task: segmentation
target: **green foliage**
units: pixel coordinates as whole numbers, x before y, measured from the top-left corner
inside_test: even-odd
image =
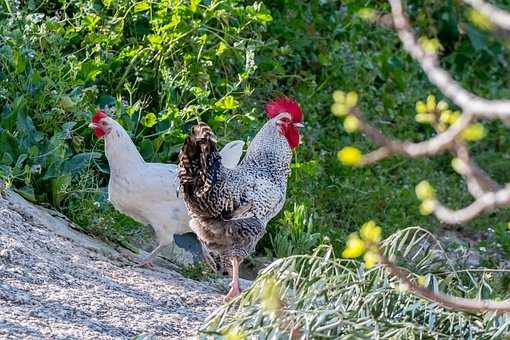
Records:
[[[273,225],[273,229],[268,230],[270,241],[270,248],[266,248],[266,252],[273,255],[278,258],[301,254],[305,254],[311,252],[317,245],[320,240],[321,235],[315,228],[312,215],[308,214],[304,205],[293,204],[293,211],[285,210],[283,216]]]
[[[509,333],[510,320],[508,315],[494,313],[479,315],[449,310],[409,293],[399,283],[398,279],[388,276],[387,272],[381,265],[366,270],[356,261],[336,259],[330,246],[323,246],[310,255],[298,255],[276,261],[263,271],[252,287],[237,299],[213,313],[202,330],[203,338],[218,338],[230,330],[242,331],[248,336],[283,339],[298,338],[339,338],[343,339],[376,338],[406,339],[415,338],[439,338],[494,339]],[[383,244],[387,256],[394,255],[404,267],[425,277],[425,285],[430,289],[471,298],[507,299],[509,291],[498,285],[502,275],[481,271],[462,270],[458,263],[450,263],[447,254],[431,233],[419,228],[409,228],[390,236]],[[276,279],[278,289],[276,294],[267,295],[265,286],[270,278]],[[268,305],[280,307],[275,312],[263,307]]]
[[[396,35],[387,29],[362,20],[357,11],[367,6],[387,13],[387,3],[378,1],[332,0],[295,1],[281,0],[264,2],[229,0],[222,1],[134,0],[43,1],[0,2],[0,176],[27,198],[40,203],[50,203],[95,235],[122,240],[136,233],[137,224],[106,207],[104,191],[108,175],[108,167],[102,153],[102,142],[96,140],[87,127],[91,114],[99,107],[114,107],[115,116],[133,138],[144,158],[149,161],[175,162],[178,150],[190,126],[199,119],[209,122],[223,144],[232,139],[251,139],[265,118],[261,110],[266,99],[283,94],[293,96],[303,105],[307,127],[303,131],[303,143],[295,154],[285,210],[292,214],[295,205],[303,205],[308,215],[313,216],[313,226],[295,227],[283,218],[273,221],[259,248],[273,254],[301,253],[313,247],[316,232],[329,237],[336,251],[354,227],[374,218],[388,233],[414,224],[435,228],[437,220],[419,215],[414,186],[427,178],[447,205],[457,208],[471,201],[463,182],[451,169],[449,156],[414,162],[396,158],[366,169],[355,170],[341,166],[334,154],[346,145],[359,145],[365,152],[373,147],[362,136],[346,134],[339,119],[330,114],[331,94],[336,89],[357,89],[363,109],[371,120],[386,133],[404,139],[421,140],[434,134],[432,129],[414,122],[414,103],[432,93],[439,97],[419,68],[402,49]],[[437,37],[445,47],[441,61],[464,85],[481,95],[493,98],[510,97],[506,38],[496,39],[467,20],[467,8],[454,1],[408,1],[411,18],[420,36]],[[505,128],[490,124],[488,138],[472,145],[479,162],[500,182],[510,181],[504,156],[509,152]],[[472,228],[484,230],[510,219],[510,212],[506,210],[499,215],[486,215],[473,222]],[[290,249],[283,238],[286,234],[300,245]]]
[[[0,10],[0,176],[26,198],[39,203],[48,203],[62,210],[92,233],[122,241],[129,232],[115,225],[126,222],[110,209],[102,212],[105,225],[96,228],[97,206],[105,204],[105,196],[101,189],[106,183],[108,168],[101,151],[101,142],[97,143],[87,126],[93,112],[99,107],[113,107],[116,118],[133,137],[147,161],[175,161],[178,150],[190,125],[200,119],[212,125],[222,141],[232,139],[232,131],[226,125],[237,127],[239,133],[256,128],[256,115],[261,114],[250,103],[256,66],[254,56],[263,44],[261,34],[272,17],[261,3],[244,4],[239,1],[134,1],[130,0],[110,1],[83,0],[70,2],[53,0],[35,6],[33,2],[2,4]]]

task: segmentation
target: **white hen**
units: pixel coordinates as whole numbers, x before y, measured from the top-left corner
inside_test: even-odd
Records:
[[[99,111],[93,117],[90,127],[95,129],[96,137],[105,139],[105,152],[110,168],[110,177],[108,187],[109,200],[117,210],[145,225],[150,225],[154,230],[159,245],[147,256],[139,259],[140,265],[150,265],[158,253],[165,247],[171,244],[174,235],[190,232],[188,211],[182,199],[177,198],[177,166],[173,164],[149,163],[144,161],[128,134],[122,126],[103,111]],[[234,141],[227,144],[221,151],[222,161],[225,167],[234,168],[238,163],[242,153],[244,142],[240,141]]]

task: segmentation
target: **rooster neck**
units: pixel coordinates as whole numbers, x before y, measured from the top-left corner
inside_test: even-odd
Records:
[[[137,171],[146,164],[145,162],[128,134],[120,124],[116,123],[113,129],[105,138],[105,152],[110,168],[111,174],[120,173],[124,173],[132,171]]]
[[[291,160],[292,160],[292,151],[286,139],[278,130],[276,125],[273,121],[269,121],[264,126],[257,134],[249,146],[247,153],[241,164],[241,166],[247,170],[265,168],[276,176],[282,175],[286,178],[289,172]]]

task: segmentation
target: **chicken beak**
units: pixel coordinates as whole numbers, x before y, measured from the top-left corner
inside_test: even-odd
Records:
[[[98,127],[95,123],[91,123],[87,126],[90,128],[94,129]]]
[[[304,126],[304,124],[302,123],[293,123],[293,126],[299,128],[303,128]]]

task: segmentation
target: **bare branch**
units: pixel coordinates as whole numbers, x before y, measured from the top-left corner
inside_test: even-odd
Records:
[[[377,150],[369,153],[364,156],[363,165],[368,165],[386,158],[391,155],[404,155],[412,158],[429,155],[435,155],[449,148],[451,144],[455,139],[470,123],[472,119],[472,115],[468,113],[462,115],[450,128],[443,132],[426,141],[415,143],[407,141],[401,141],[387,137],[377,129],[366,122],[361,111],[356,108],[349,113],[353,115],[360,121],[360,129],[377,145],[381,147]]]
[[[443,206],[438,202],[435,202],[433,212],[438,219],[447,224],[462,224],[472,219],[485,211],[500,207],[508,206],[510,203],[510,185],[507,185],[505,188],[495,192],[489,192],[484,194],[474,201],[473,203],[466,207],[455,211]]]
[[[501,189],[500,185],[487,174],[484,170],[480,168],[476,162],[472,160],[467,146],[465,142],[459,139],[457,139],[453,144],[452,149],[452,153],[464,163],[457,171],[464,177],[467,182],[468,188],[473,197],[478,198],[488,192],[494,192]]]
[[[439,66],[436,54],[427,54],[417,41],[406,16],[404,12],[401,0],[389,0],[392,10],[393,22],[405,50],[419,63],[429,79],[445,96],[449,98],[466,113],[469,112],[477,116],[484,117],[490,119],[498,118],[505,119],[510,118],[510,100],[489,100],[478,96],[466,90],[457,82],[451,77],[449,73]]]
[[[423,298],[436,303],[445,308],[470,312],[480,313],[481,312],[510,312],[510,300],[501,301],[469,299],[465,298],[451,296],[438,292],[437,293],[419,285],[417,283],[413,276],[399,267],[383,255],[380,253],[380,263],[390,270],[390,274],[398,278],[406,285],[410,292]]]
[[[486,2],[482,0],[462,0],[484,15],[493,23],[501,28],[506,30],[510,30],[510,13],[496,7],[491,4]]]

